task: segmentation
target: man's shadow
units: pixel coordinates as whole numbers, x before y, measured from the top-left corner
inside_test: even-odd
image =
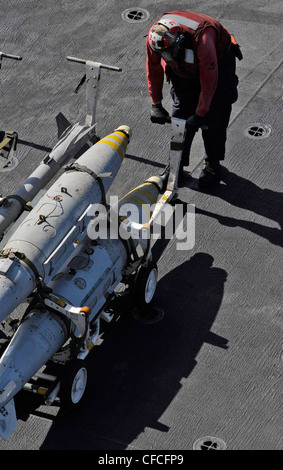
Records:
[[[158,306],[171,314],[175,311],[183,320],[187,320],[188,323],[184,325],[186,331],[185,335],[193,334],[190,343],[192,350],[192,357],[194,359],[204,341],[212,343],[220,347],[226,347],[227,341],[223,338],[218,337],[210,331],[222,301],[225,283],[227,279],[227,272],[221,268],[213,266],[214,258],[209,254],[200,252],[193,255],[190,259],[174,269],[158,281],[156,297]],[[178,338],[182,337],[183,332],[178,329]]]
[[[217,219],[221,224],[232,227],[241,227],[254,233],[266,239],[271,243],[278,246],[283,246],[282,230],[283,222],[283,194],[266,188],[262,189],[252,182],[231,172],[223,167],[222,170],[222,180],[225,184],[220,184],[210,189],[205,189],[206,193],[210,194],[214,197],[218,197],[232,205],[253,212],[258,215],[277,223],[280,227],[272,227],[248,220],[244,220],[229,216],[216,214],[210,211],[204,210],[196,207],[196,213],[202,214]],[[199,189],[196,180],[192,180],[186,185],[193,190],[200,191],[204,191]]]
[[[205,253],[198,253],[168,273],[159,280],[155,297],[155,307],[164,310],[164,316],[159,322],[153,323],[142,322],[130,313],[112,324],[105,331],[102,344],[98,345],[88,357],[89,383],[84,399],[77,412],[69,414],[61,410],[55,418],[41,449],[106,449],[119,450],[127,448],[147,426],[166,433],[170,427],[170,422],[162,423],[162,416],[182,386],[182,379],[187,378],[197,365],[196,356],[205,342],[224,349],[228,348],[226,339],[215,334],[211,330],[214,321],[221,305],[227,273],[223,269],[213,266],[213,257]],[[186,411],[190,412],[188,403]]]

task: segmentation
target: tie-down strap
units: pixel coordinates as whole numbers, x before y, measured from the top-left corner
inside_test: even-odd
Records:
[[[24,262],[32,271],[34,275],[37,280],[41,280],[41,277],[38,272],[37,269],[33,263],[26,256],[23,252],[19,252],[18,250],[10,249],[11,248],[7,249],[4,248],[4,249],[0,251],[0,258],[8,258],[12,260],[16,258],[19,260]]]
[[[17,200],[22,206],[22,209],[27,211],[31,211],[32,209],[32,208],[29,202],[27,202],[21,197],[15,194],[11,195],[8,195],[1,199],[0,204],[0,208],[2,205],[6,200],[13,199]]]
[[[102,202],[106,207],[106,201],[105,190],[101,177],[87,167],[88,166],[81,165],[77,163],[72,163],[74,164],[65,167],[65,171],[76,171],[85,172],[91,175],[99,185],[100,186],[102,201]]]

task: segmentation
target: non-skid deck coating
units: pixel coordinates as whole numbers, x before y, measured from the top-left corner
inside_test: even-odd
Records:
[[[155,300],[156,306],[165,312],[159,323],[141,324],[131,314],[110,326],[103,341],[88,358],[89,380],[85,399],[78,411],[67,417],[58,407],[41,406],[34,395],[21,395],[17,400],[18,426],[8,440],[0,442],[0,450],[75,449],[179,451],[191,450],[198,439],[209,435],[225,442],[227,450],[281,450],[283,446],[282,431],[282,176],[282,2],[254,0],[173,2],[140,0],[137,6],[149,12],[149,19],[127,22],[121,15],[129,8],[137,9],[136,2],[106,0],[100,3],[92,0],[64,1],[1,0],[1,51],[23,56],[21,63],[4,59],[1,71],[1,130],[17,130],[19,136],[17,169],[9,173],[0,173],[2,195],[11,194],[57,142],[56,116],[61,110],[72,123],[83,119],[85,112],[85,88],[81,88],[77,95],[74,91],[84,73],[84,66],[66,61],[65,56],[73,56],[122,67],[122,72],[102,71],[97,116],[97,131],[102,138],[121,124],[131,125],[133,134],[123,165],[111,189],[111,194],[121,196],[151,176],[160,173],[167,162],[171,127],[152,124],[149,119],[150,106],[145,73],[145,38],[151,25],[164,11],[188,9],[215,17],[234,34],[242,48],[244,60],[236,63],[239,82],[239,99],[234,106],[229,129],[223,182],[216,190],[200,191],[197,185],[204,150],[199,134],[194,141],[187,181],[179,192],[179,203],[196,205],[196,241],[192,250],[177,250],[176,239],[154,244],[154,256],[158,259],[159,279]],[[263,139],[248,138],[244,131],[251,122],[271,126],[271,134]],[[169,87],[165,84],[163,105],[170,111]]]

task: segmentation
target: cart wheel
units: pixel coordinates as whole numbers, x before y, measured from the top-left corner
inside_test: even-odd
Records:
[[[158,272],[157,266],[155,262],[151,262],[146,266],[141,266],[138,271],[136,278],[134,282],[134,299],[138,306],[143,308],[148,307],[151,303],[154,296],[157,284]]]
[[[75,360],[68,364],[61,380],[60,393],[60,398],[62,405],[69,408],[73,408],[77,406],[82,398],[84,394],[86,388],[87,380],[87,369],[82,365],[82,361],[78,360]]]

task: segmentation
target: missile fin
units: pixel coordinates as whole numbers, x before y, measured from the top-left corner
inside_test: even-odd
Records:
[[[58,130],[58,138],[60,138],[67,128],[68,128],[72,125],[64,115],[60,112],[56,117],[56,121]]]
[[[0,436],[5,440],[8,438],[13,431],[17,425],[17,420],[14,399],[11,399],[6,405],[0,408]]]

